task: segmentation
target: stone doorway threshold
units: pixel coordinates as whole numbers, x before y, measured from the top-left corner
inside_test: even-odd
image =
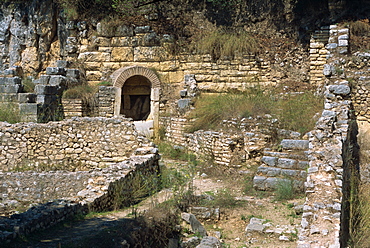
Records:
[[[146,121],[134,121],[134,124],[139,134],[144,136],[148,138],[149,138],[153,137],[153,133],[154,121],[152,120],[148,120]]]

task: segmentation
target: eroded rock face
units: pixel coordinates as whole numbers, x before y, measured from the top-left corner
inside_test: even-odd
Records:
[[[0,69],[3,70],[15,65],[22,66],[25,73],[34,74],[45,68],[44,61],[50,60],[50,49],[51,45],[57,38],[57,19],[59,18],[57,6],[50,0],[43,0],[24,3],[11,4],[11,5],[5,3],[0,6],[0,50],[2,55],[0,58]]]

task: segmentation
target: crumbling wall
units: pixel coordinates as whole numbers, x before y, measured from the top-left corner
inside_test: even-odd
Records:
[[[153,178],[158,178],[158,161],[159,157],[156,149],[150,148],[145,150],[141,150],[142,155],[135,156],[106,168],[87,172],[68,172],[64,171],[52,172],[45,172],[1,173],[0,175],[2,184],[0,188],[2,195],[6,196],[4,201],[0,204],[1,210],[1,215],[15,209],[21,205],[22,201],[28,201],[32,202],[29,209],[23,213],[14,214],[9,217],[0,216],[0,242],[5,243],[17,237],[27,235],[38,230],[42,230],[54,225],[59,222],[80,213],[84,214],[90,211],[107,211],[119,206],[127,206],[130,197],[128,194],[135,191],[135,185],[144,184],[145,180],[153,180]],[[156,182],[152,182],[155,188]]]
[[[352,104],[350,96],[351,88],[342,68],[347,57],[349,32],[347,28],[342,28],[335,25],[330,25],[330,36],[328,44],[319,45],[328,49],[325,63],[322,68],[325,81],[323,88],[325,99],[324,109],[320,118],[316,124],[315,129],[309,133],[309,149],[308,154],[309,164],[307,180],[305,184],[306,190],[306,198],[299,236],[298,247],[302,248],[307,247],[345,247],[348,241],[349,229],[348,217],[349,213],[349,202],[351,171],[351,164],[357,144],[356,139],[356,126],[351,112]]]
[[[61,167],[69,165],[76,167],[92,168],[108,166],[113,163],[119,162],[131,156],[135,149],[142,145],[142,140],[138,135],[133,123],[122,117],[111,118],[97,117],[84,117],[80,118],[73,118],[58,122],[50,122],[46,124],[36,123],[20,123],[16,124],[0,123],[0,149],[1,147],[0,160],[1,170],[6,171],[22,168],[42,166],[49,167],[60,165]]]

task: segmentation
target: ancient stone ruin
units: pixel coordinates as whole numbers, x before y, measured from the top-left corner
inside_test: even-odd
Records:
[[[130,181],[137,175],[149,176],[158,172],[158,149],[148,138],[164,130],[166,141],[178,144],[197,154],[212,157],[215,163],[224,166],[236,167],[250,158],[261,157],[259,167],[253,179],[254,189],[272,191],[281,180],[292,180],[295,187],[305,191],[306,196],[297,244],[298,248],[331,247],[346,247],[349,233],[348,215],[350,186],[350,179],[354,174],[353,161],[358,158],[361,181],[369,182],[369,167],[366,159],[369,119],[368,100],[370,71],[369,67],[370,53],[350,54],[349,28],[336,25],[324,26],[312,33],[309,49],[298,47],[293,55],[271,61],[249,54],[240,54],[234,58],[224,58],[214,61],[211,55],[199,55],[192,53],[171,54],[166,48],[173,43],[172,35],[156,33],[151,26],[118,25],[112,34],[102,21],[91,24],[80,20],[67,20],[52,1],[43,0],[34,8],[27,9],[22,3],[14,6],[3,5],[0,17],[0,108],[13,106],[20,117],[19,124],[0,123],[0,208],[2,215],[13,215],[0,218],[0,243],[48,227],[72,215],[81,212],[113,209],[118,193],[128,194]],[[222,122],[223,131],[200,130],[187,134],[186,129],[191,123],[186,114],[193,108],[194,99],[200,92],[215,93],[242,91],[254,86],[265,87],[274,86],[292,76],[307,78],[325,98],[325,106],[314,129],[303,137],[298,133],[279,129],[277,120],[270,115],[226,121]],[[97,89],[90,99],[63,99],[63,93],[77,85],[94,85]],[[266,145],[273,133],[278,131],[283,133],[279,151],[274,151]],[[16,208],[26,203],[30,207],[26,212],[13,214]],[[296,74],[289,75],[289,68],[296,68]],[[21,17],[28,13],[26,23]],[[334,10],[333,1],[329,1]]]

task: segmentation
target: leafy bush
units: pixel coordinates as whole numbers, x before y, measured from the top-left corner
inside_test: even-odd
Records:
[[[366,51],[370,50],[370,26],[369,21],[370,20],[366,19],[365,20],[361,20],[350,23],[350,31],[351,33],[350,40],[352,52],[359,51]]]
[[[19,110],[17,105],[16,104],[8,103],[6,104],[1,104],[0,107],[0,121],[2,121],[10,123],[17,123],[21,121]]]

